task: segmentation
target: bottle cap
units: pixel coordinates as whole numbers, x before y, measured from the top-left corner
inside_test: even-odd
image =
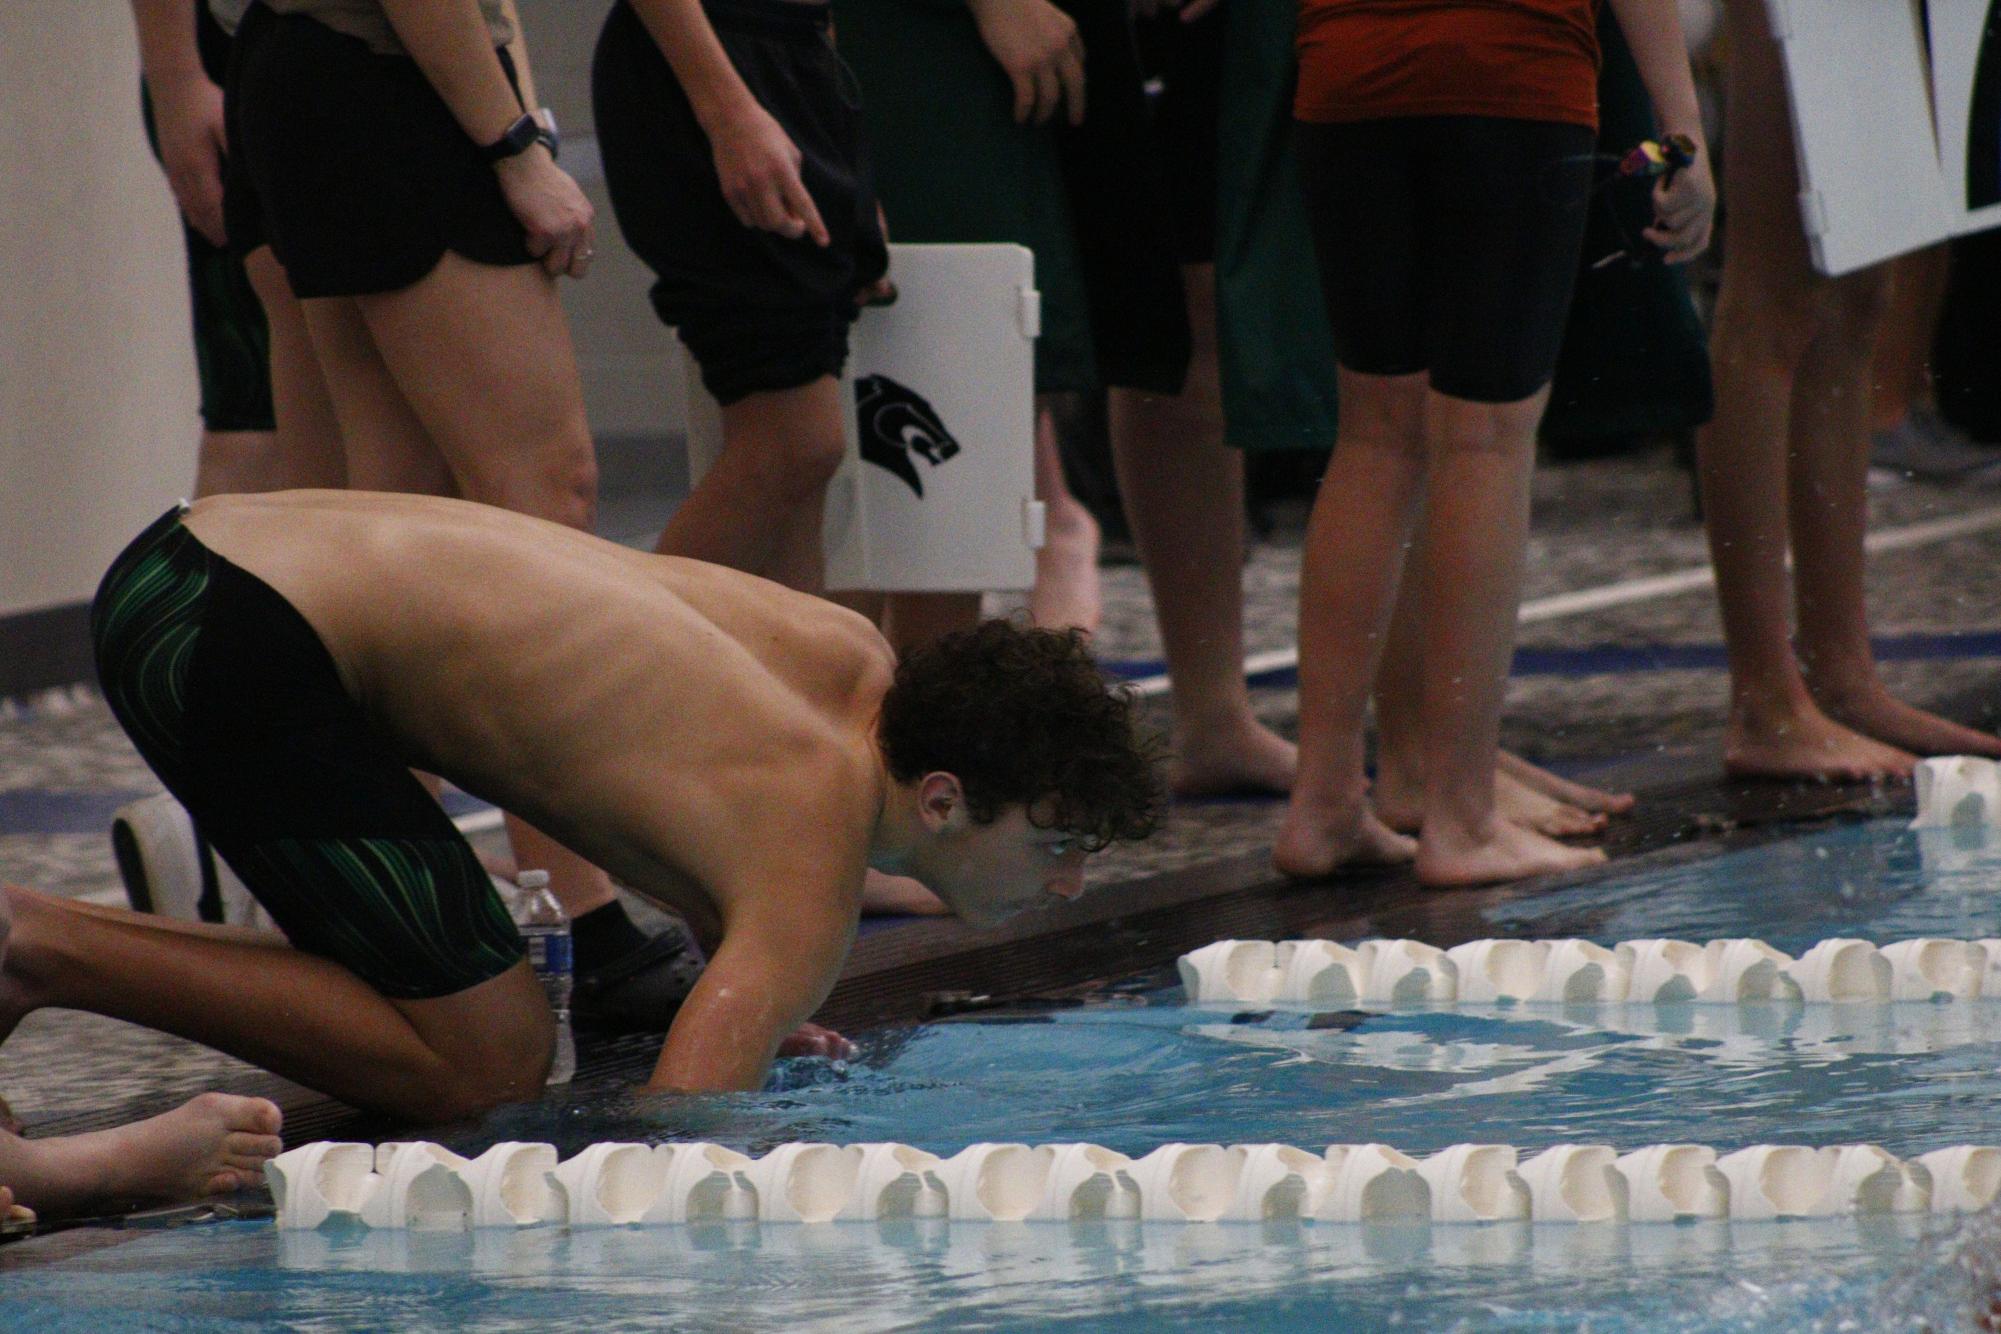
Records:
[[[523,870],[517,874],[516,883],[519,890],[530,891],[548,888],[549,882],[549,873],[545,870]]]

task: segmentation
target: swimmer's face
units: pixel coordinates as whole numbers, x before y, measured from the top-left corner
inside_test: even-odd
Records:
[[[1086,854],[1080,838],[1063,830],[1036,827],[1023,807],[1011,805],[988,824],[973,823],[962,811],[949,826],[940,829],[936,860],[923,879],[956,914],[974,925],[992,925],[1027,911],[1077,897],[1083,891],[1082,872]]]

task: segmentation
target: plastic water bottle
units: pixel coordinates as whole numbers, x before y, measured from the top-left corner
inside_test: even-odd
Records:
[[[527,947],[529,960],[538,981],[542,984],[555,1020],[555,1049],[546,1084],[567,1084],[575,1076],[576,1056],[570,1014],[574,966],[570,922],[551,890],[547,871],[529,870],[520,872],[511,913]]]

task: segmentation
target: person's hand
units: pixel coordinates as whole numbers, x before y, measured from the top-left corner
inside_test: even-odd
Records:
[[[801,1026],[779,1044],[777,1055],[782,1057],[816,1056],[834,1060],[851,1059],[858,1051],[853,1043],[836,1032],[818,1025],[808,1023]]]
[[[193,76],[155,89],[149,85],[164,172],[179,209],[194,229],[217,247],[225,245],[222,172],[225,141],[222,90],[205,77]]]
[[[1680,264],[1699,256],[1709,244],[1716,200],[1716,185],[1709,165],[1707,147],[1699,145],[1692,163],[1674,173],[1671,181],[1664,178],[1653,189],[1655,223],[1641,234],[1664,252],[1663,263]]]
[[[967,0],[980,35],[1013,84],[1015,98],[1014,113],[1017,123],[1044,124],[1064,105],[1071,125],[1081,124],[1085,113],[1084,47],[1073,20],[1046,0]]]
[[[829,233],[801,177],[802,155],[780,124],[763,107],[753,104],[709,131],[715,165],[723,194],[733,213],[745,226],[792,238],[806,237],[822,248],[830,243]]]
[[[494,165],[507,204],[526,232],[526,248],[551,276],[585,277],[594,255],[594,208],[575,181],[557,165],[543,145],[537,144]]]

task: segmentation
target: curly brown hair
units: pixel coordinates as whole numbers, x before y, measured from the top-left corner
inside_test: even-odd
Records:
[[[1137,735],[1130,691],[1108,687],[1080,632],[1031,629],[995,619],[906,651],[882,704],[877,736],[889,770],[899,782],[914,782],[931,772],[946,772],[958,777],[974,820],[989,823],[1007,806],[1022,805],[1035,825],[1076,835],[1094,852],[1115,841],[1143,839],[1155,829],[1160,801],[1158,738]]]

